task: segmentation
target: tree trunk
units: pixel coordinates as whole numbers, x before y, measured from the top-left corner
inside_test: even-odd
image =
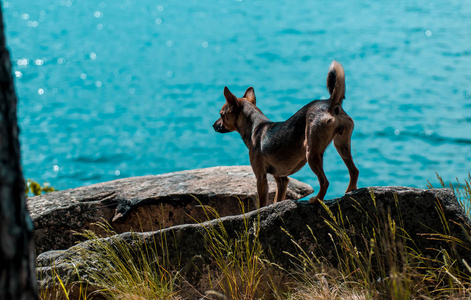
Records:
[[[8,50],[6,48],[3,15],[0,7],[0,299],[10,299],[15,300],[38,299],[37,292],[37,283],[35,273],[34,243],[32,234],[33,226],[26,207],[25,184],[22,172],[20,158],[19,130],[17,123],[17,100],[14,87],[11,62]]]

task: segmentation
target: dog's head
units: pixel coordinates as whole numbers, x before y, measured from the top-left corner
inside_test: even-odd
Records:
[[[220,117],[213,125],[214,131],[221,133],[225,133],[235,131],[237,131],[237,120],[244,105],[243,101],[246,100],[256,106],[256,100],[254,90],[252,87],[249,87],[244,94],[243,98],[239,99],[233,94],[229,90],[226,86],[224,89],[224,95],[226,102],[223,106],[220,111]]]

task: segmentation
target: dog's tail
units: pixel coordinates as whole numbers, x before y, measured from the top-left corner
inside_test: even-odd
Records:
[[[345,75],[344,70],[341,64],[335,61],[333,61],[329,69],[327,77],[327,88],[331,96],[330,99],[330,108],[333,109],[338,106],[341,106],[344,98],[345,98]]]

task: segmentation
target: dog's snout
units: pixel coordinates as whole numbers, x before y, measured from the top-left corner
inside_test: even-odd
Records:
[[[228,130],[224,127],[221,119],[218,119],[213,125],[214,130],[219,133],[226,133],[230,131]]]
[[[219,118],[213,125],[213,127],[216,132],[220,132],[220,131],[222,127],[221,121]]]

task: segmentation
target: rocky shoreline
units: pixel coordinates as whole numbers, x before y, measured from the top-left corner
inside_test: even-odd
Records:
[[[91,230],[104,235],[101,229],[92,224],[101,221],[108,222],[117,233],[132,231],[152,231],[177,225],[199,222],[208,220],[202,206],[210,206],[221,216],[236,215],[242,213],[241,204],[243,204],[245,213],[255,209],[256,189],[256,181],[250,166],[234,166],[230,167],[217,167],[184,171],[159,175],[128,178],[30,197],[27,204],[33,223],[37,254],[50,250],[66,249],[74,245],[81,237],[73,233]],[[288,187],[287,198],[296,200],[313,193],[312,187],[292,178]],[[275,180],[269,177],[269,201],[273,201],[275,193]]]
[[[72,231],[95,230],[99,235],[104,234],[90,224],[102,220],[109,222],[118,235],[108,239],[111,244],[116,238],[130,245],[142,243],[157,244],[165,242],[168,249],[174,249],[166,254],[170,264],[180,269],[194,270],[185,274],[186,281],[196,290],[204,291],[208,284],[200,270],[210,268],[212,261],[206,250],[207,228],[225,228],[229,239],[237,239],[240,232],[246,230],[247,224],[256,224],[260,243],[272,262],[288,270],[294,267],[293,257],[286,253],[294,254],[302,250],[322,256],[334,265],[336,261],[332,223],[343,217],[353,239],[355,230],[371,225],[372,219],[393,220],[413,238],[417,249],[431,256],[437,255],[436,250],[451,247],[465,259],[471,262],[470,252],[431,236],[443,230],[442,218],[448,222],[449,232],[456,238],[466,240],[466,234],[462,229],[471,224],[451,189],[431,189],[427,190],[403,187],[379,187],[361,188],[336,199],[324,201],[326,205],[310,205],[303,202],[295,201],[313,192],[311,186],[291,179],[288,195],[295,200],[282,201],[254,211],[255,181],[249,167],[218,167],[213,168],[126,179],[29,198],[28,204],[35,227],[36,244],[38,249],[37,268],[41,288],[53,288],[56,283],[54,279],[56,273],[70,282],[86,278],[87,269],[92,263],[79,254],[93,244],[89,241],[77,244],[80,240]],[[209,220],[204,207],[213,207],[221,218]],[[272,200],[275,184],[271,180],[270,187]],[[241,202],[245,208],[241,209]]]

